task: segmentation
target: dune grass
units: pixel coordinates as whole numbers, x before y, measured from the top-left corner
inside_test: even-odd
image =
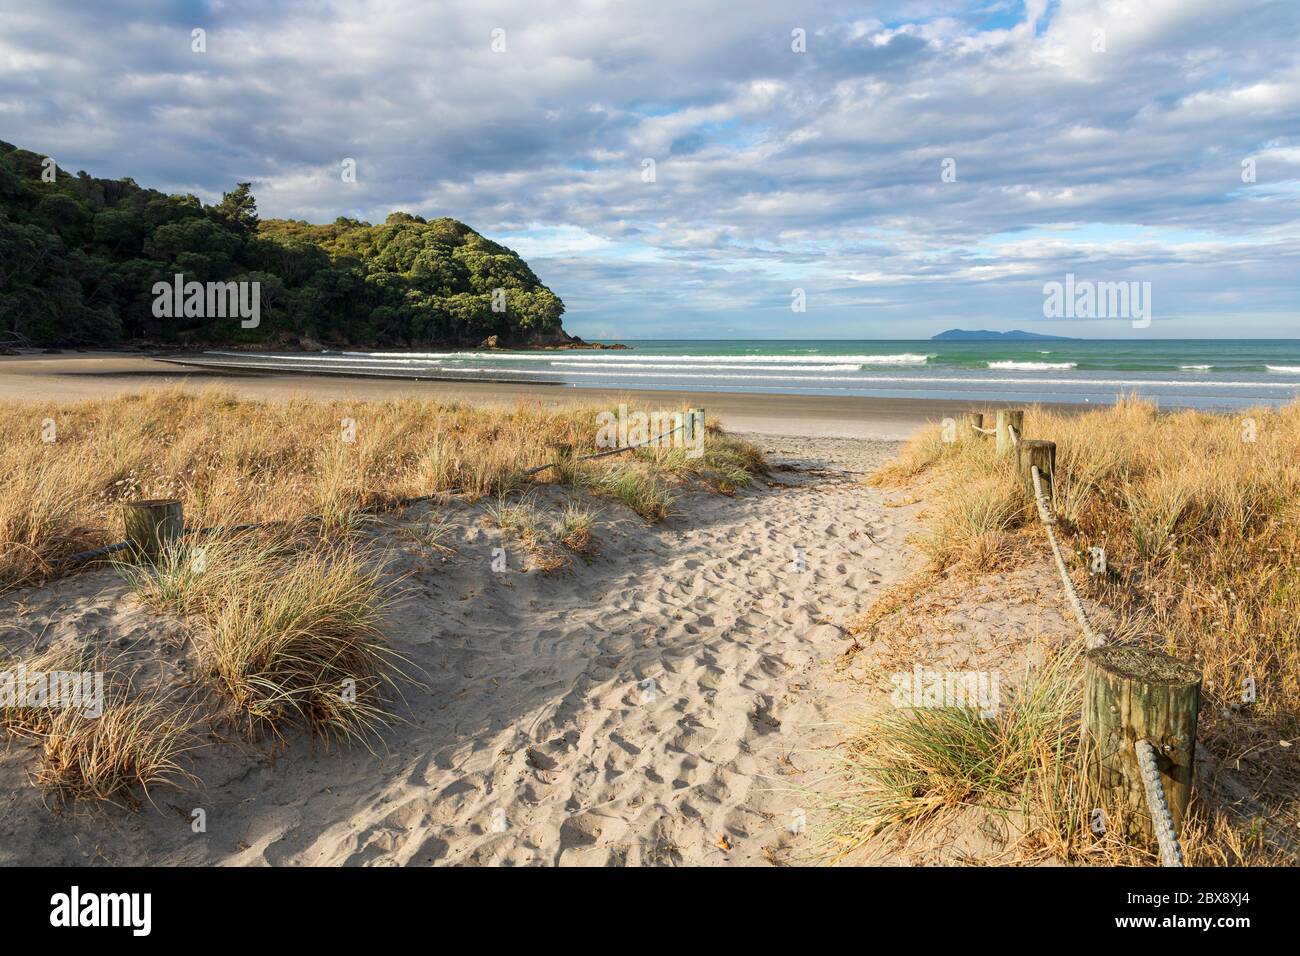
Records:
[[[201,546],[183,545],[165,550],[156,563],[122,564],[120,569],[141,601],[157,609],[189,616],[198,624],[198,650],[204,673],[228,703],[233,714],[251,736],[266,732],[282,738],[288,726],[301,725],[323,739],[341,741],[363,740],[394,719],[389,703],[404,676],[401,657],[383,640],[380,627],[395,595],[396,584],[385,581],[378,557],[348,544],[281,531],[277,533],[248,532],[231,536],[206,538]]]
[[[424,399],[377,402],[243,401],[221,392],[191,393],[176,390],[61,405],[2,404],[0,415],[0,590],[42,583],[65,570],[68,556],[121,538],[120,502],[141,498],[178,498],[183,502],[187,535],[153,562],[132,558],[114,563],[140,601],[157,612],[178,615],[192,626],[208,719],[231,719],[249,735],[282,738],[294,726],[330,742],[365,742],[397,717],[393,704],[410,669],[382,635],[383,622],[399,592],[378,555],[362,549],[360,532],[373,513],[412,499],[508,500],[545,484],[619,501],[650,522],[669,516],[678,493],[693,486],[729,494],[766,468],[758,450],[711,427],[700,458],[672,448],[648,448],[528,474],[545,459],[548,443],[569,443],[578,457],[595,451],[599,407],[482,409]],[[41,741],[44,755],[36,781],[64,794],[108,801],[133,784],[183,783],[188,778],[177,759],[192,746],[190,729],[200,709],[174,706],[169,696],[140,697],[122,690],[124,677],[110,673],[111,701],[100,719],[40,707],[6,708],[0,716],[6,731]],[[498,524],[521,537],[546,571],[594,549],[594,513],[575,499],[558,513],[543,517],[527,502],[497,508]],[[405,530],[413,541],[446,558],[448,525],[431,521]],[[47,655],[28,661],[28,667],[59,664]]]
[[[1193,412],[1159,414],[1150,404],[1126,399],[1109,408],[1074,416],[1031,408],[1026,417],[1025,435],[1057,442],[1056,507],[1065,539],[1073,553],[1076,585],[1119,615],[1121,628],[1145,634],[1152,643],[1178,656],[1197,659],[1206,672],[1204,690],[1215,710],[1242,710],[1245,679],[1254,678],[1257,697],[1249,716],[1288,737],[1300,731],[1300,447],[1300,404],[1223,415]],[[970,544],[988,531],[1020,526],[1019,549],[1041,548],[1029,501],[1014,480],[1011,462],[991,455],[991,440],[968,446],[939,443],[936,429],[915,441],[898,462],[881,470],[872,480],[886,485],[924,481],[933,503],[923,517],[930,538],[923,547],[952,564],[981,549]],[[1108,574],[1089,574],[1090,548],[1105,548]]]
[[[36,783],[66,798],[112,801],[138,788],[148,797],[152,787],[169,786],[179,789],[195,780],[184,764],[185,755],[197,747],[195,708],[171,695],[156,693],[135,696],[118,680],[112,680],[101,716],[90,718],[75,709],[54,709],[40,735],[42,758],[34,777]]]
[[[1256,794],[1275,820],[1270,832],[1217,806],[1199,806],[1187,822],[1183,840],[1189,857],[1208,862],[1270,862],[1280,858],[1278,834],[1300,820],[1300,749],[1290,745],[1300,732],[1300,404],[1222,414],[1194,412],[1160,413],[1149,403],[1129,399],[1092,412],[1071,416],[1036,407],[1026,412],[1025,436],[1056,441],[1055,505],[1074,580],[1080,592],[1113,612],[1112,636],[1146,642],[1196,664],[1204,672],[1198,740]],[[938,427],[926,431],[870,479],[876,485],[912,488],[926,498],[920,546],[931,564],[905,591],[913,595],[936,573],[958,570],[978,576],[1020,555],[1046,555],[1045,541],[1010,461],[993,455],[993,442],[944,443]],[[1035,801],[1043,844],[1061,856],[1110,862],[1140,860],[1146,849],[1129,846],[1113,834],[1100,839],[1086,824],[1096,796],[1083,796],[1077,730],[1065,726],[1057,738],[1059,757],[1036,772],[1032,789],[1023,782],[1014,789]],[[988,762],[977,762],[978,773],[953,773],[932,757],[958,747],[979,755],[984,737],[968,737],[960,721],[931,714],[917,718],[894,713],[883,718],[905,752],[887,755],[903,768],[879,779],[909,781],[909,775],[934,770],[932,785],[893,802],[901,807],[943,805],[977,792]],[[860,631],[886,626],[900,610],[897,602],[869,611],[855,624]],[[1106,573],[1093,573],[1093,547],[1105,551]],[[925,814],[895,808],[891,819],[907,822]]]
[[[729,493],[765,469],[759,451],[711,426],[700,458],[688,458],[681,448],[647,448],[529,476],[527,470],[545,461],[547,443],[570,443],[576,457],[595,452],[597,405],[548,409],[535,402],[503,410],[416,399],[367,402],[248,402],[220,392],[160,391],[111,399],[45,406],[32,403],[0,403],[0,482],[7,490],[0,502],[0,588],[36,583],[54,575],[68,556],[121,538],[120,501],[139,498],[180,498],[189,528],[297,520],[312,515],[326,532],[349,532],[363,514],[408,498],[453,492],[470,501],[498,497],[542,483],[568,484],[623,502],[651,522],[668,516],[679,489],[692,485]],[[55,422],[55,442],[42,441],[43,420]]]
[[[76,702],[51,700],[32,706],[7,706],[0,709],[0,728],[10,735],[38,743],[41,760],[32,774],[33,782],[61,798],[135,802],[136,787],[148,798],[151,788],[162,786],[181,787],[194,779],[186,767],[186,755],[197,747],[198,710],[189,699],[182,700],[180,690],[162,691],[154,688],[138,694],[119,659],[111,659],[87,645],[53,647],[23,661],[3,661],[0,670],[13,671],[20,662],[30,676],[61,673],[99,675],[101,682],[94,690],[103,692],[100,700],[82,698]]]
[[[571,567],[573,555],[583,556],[594,550],[595,544],[592,531],[595,516],[592,511],[575,502],[569,502],[558,514],[549,518],[541,507],[527,497],[512,503],[502,499],[488,514],[489,520],[498,527],[521,542],[537,568],[545,573],[551,573]]]
[[[1069,673],[1078,666],[1078,650],[1067,650],[1028,674],[1025,681],[990,716],[968,707],[886,709],[857,720],[839,754],[846,783],[827,806],[828,824],[823,838],[835,859],[845,856],[882,831],[891,829],[905,834],[963,806],[985,803],[1004,808],[1019,801],[1034,777],[1053,772],[1081,700],[1079,684]]]

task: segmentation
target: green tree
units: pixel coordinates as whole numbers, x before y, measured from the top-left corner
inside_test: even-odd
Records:
[[[248,235],[256,232],[259,220],[256,207],[256,201],[251,191],[251,182],[238,183],[233,191],[224,193],[221,202],[214,207],[214,212],[217,217],[232,227]]]

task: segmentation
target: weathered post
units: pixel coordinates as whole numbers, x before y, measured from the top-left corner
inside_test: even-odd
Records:
[[[703,407],[698,407],[691,410],[692,424],[689,430],[689,437],[692,442],[699,440],[703,440],[706,425],[705,410]]]
[[[983,414],[974,411],[961,414],[958,420],[957,436],[959,443],[966,443],[978,440],[982,437],[982,433],[976,430],[983,427]]]
[[[1056,446],[1053,441],[1030,439],[1022,439],[1017,447],[1019,474],[1031,498],[1036,497],[1032,473],[1032,469],[1036,466],[1040,473],[1043,494],[1049,501],[1053,499],[1053,482]]]
[[[1086,652],[1083,715],[1083,731],[1089,746],[1090,772],[1101,793],[1126,810],[1133,831],[1150,838],[1153,833],[1134,743],[1147,740],[1155,748],[1158,773],[1176,829],[1180,827],[1191,796],[1201,676],[1196,666],[1156,650],[1129,646],[1107,645]]]
[[[123,517],[126,539],[139,555],[155,561],[165,547],[179,543],[183,530],[183,513],[182,504],[178,499],[123,502]]]
[[[999,456],[1014,453],[1015,443],[1012,439],[1010,429],[1014,428],[1018,437],[1023,434],[1023,410],[1003,409],[996,412],[996,451]]]

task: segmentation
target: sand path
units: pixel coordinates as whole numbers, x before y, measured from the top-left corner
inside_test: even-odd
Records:
[[[846,638],[826,618],[841,622],[908,571],[912,508],[885,508],[888,493],[858,485],[860,477],[896,452],[893,442],[752,436],[777,464],[818,470],[774,471],[773,480],[729,498],[692,494],[681,503],[682,515],[651,529],[616,505],[606,505],[599,552],[588,562],[552,577],[520,570],[525,556],[482,520],[483,507],[450,506],[438,516],[453,523],[458,553],[444,562],[398,534],[398,521],[377,535],[412,588],[388,630],[398,648],[427,673],[427,687],[408,691],[403,723],[386,732],[382,748],[322,752],[300,739],[273,756],[234,742],[207,747],[194,762],[202,790],[157,795],[159,809],[51,812],[22,778],[33,758],[19,746],[0,757],[0,863],[433,864],[745,864],[806,861],[813,847],[797,824],[825,759],[816,749],[837,739],[836,717],[859,706],[853,685],[830,680],[826,664],[843,650]],[[135,606],[112,571],[96,571],[6,600],[0,635],[11,648],[20,632],[56,639],[69,629],[107,641],[152,641],[165,651],[182,631]],[[491,571],[491,549],[505,544],[511,571]],[[205,810],[207,832],[195,834],[190,824],[193,808]]]

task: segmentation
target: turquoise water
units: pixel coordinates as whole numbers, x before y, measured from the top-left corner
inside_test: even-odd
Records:
[[[530,382],[596,388],[746,392],[1048,402],[1110,402],[1120,395],[1136,393],[1171,407],[1230,408],[1284,403],[1300,397],[1300,340],[1214,340],[990,342],[938,342],[927,340],[744,340],[704,341],[628,340],[628,350],[448,352],[325,352],[317,354],[210,353],[207,362],[231,367],[281,369],[356,375]]]

